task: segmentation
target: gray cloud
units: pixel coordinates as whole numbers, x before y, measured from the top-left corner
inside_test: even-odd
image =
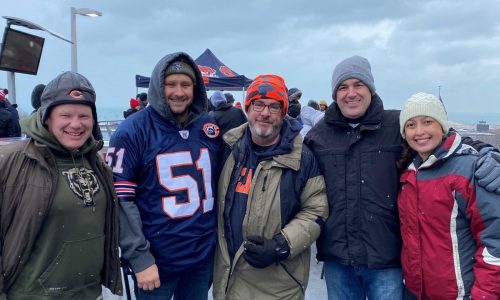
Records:
[[[190,53],[194,59],[208,47],[230,67],[242,74],[253,77],[260,73],[276,73],[284,77],[289,87],[298,87],[303,90],[305,99],[331,99],[330,77],[335,64],[346,57],[356,54],[365,56],[370,60],[378,91],[388,108],[399,108],[408,96],[419,91],[437,93],[437,86],[442,85],[442,94],[450,111],[500,112],[500,105],[494,100],[499,93],[500,71],[500,23],[498,16],[500,2],[492,0],[476,1],[412,1],[408,0],[356,1],[327,1],[316,3],[293,0],[264,1],[260,0],[243,2],[223,0],[206,1],[178,0],[169,1],[153,0],[138,1],[56,0],[41,2],[33,0],[2,3],[2,15],[11,15],[32,21],[66,36],[70,36],[70,6],[94,8],[103,12],[103,17],[97,18],[77,17],[79,71],[92,81],[98,95],[98,107],[115,107],[118,111],[127,108],[129,98],[135,96],[134,74],[149,75],[156,62],[165,54],[180,50]],[[61,71],[70,69],[70,45],[41,32],[34,32],[47,38],[38,76],[16,75],[18,102],[25,111],[31,111],[29,95],[37,83],[49,81]],[[0,86],[6,86],[6,76],[0,71]]]

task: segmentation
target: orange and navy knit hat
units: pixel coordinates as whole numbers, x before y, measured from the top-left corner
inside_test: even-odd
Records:
[[[287,112],[288,104],[288,98],[287,94],[288,90],[286,86],[283,78],[279,76],[270,74],[266,74],[264,75],[258,75],[252,82],[247,89],[247,92],[245,100],[245,111],[248,112],[250,104],[255,100],[260,99],[272,99],[281,102],[282,106],[282,113],[284,116]]]

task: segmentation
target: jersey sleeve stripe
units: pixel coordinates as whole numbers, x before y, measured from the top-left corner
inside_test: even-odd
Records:
[[[137,184],[133,182],[125,181],[117,181],[114,183],[115,187],[118,185],[122,185],[126,186],[137,187]]]
[[[135,197],[137,186],[138,185],[132,182],[123,181],[119,181],[114,183],[115,190],[117,195],[119,198],[126,197]]]

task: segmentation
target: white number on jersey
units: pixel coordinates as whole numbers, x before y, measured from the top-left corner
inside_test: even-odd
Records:
[[[187,151],[182,152],[159,154],[156,159],[156,164],[160,185],[168,191],[173,192],[186,190],[188,201],[183,203],[178,203],[175,196],[162,197],[163,210],[171,219],[189,217],[196,213],[201,203],[204,213],[211,211],[214,205],[214,200],[212,192],[211,164],[208,149],[204,148],[200,150],[199,159],[194,163],[192,159],[191,152]],[[198,182],[190,175],[173,176],[173,169],[176,167],[194,165],[198,171],[202,171],[203,187],[205,192],[206,198],[201,201],[199,191]]]
[[[108,166],[112,167],[112,171],[115,173],[121,173],[123,172],[123,168],[122,163],[123,165],[123,159],[125,151],[125,148],[120,148],[115,154],[115,147],[109,147],[106,152],[105,157],[106,162]],[[114,166],[113,165],[113,156],[115,156],[116,160],[116,162]]]

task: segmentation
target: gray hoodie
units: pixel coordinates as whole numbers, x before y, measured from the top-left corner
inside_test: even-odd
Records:
[[[196,64],[189,55],[183,52],[176,52],[165,56],[158,62],[153,70],[150,81],[148,93],[148,100],[153,109],[164,118],[175,124],[180,128],[186,127],[202,113],[208,111],[208,101],[204,84],[195,84],[193,98],[193,102],[190,108],[190,114],[186,123],[181,125],[173,115],[166,101],[164,90],[165,84],[164,86],[165,71],[172,62],[180,60],[192,66],[195,72],[196,80],[197,83],[203,82],[202,76]]]

